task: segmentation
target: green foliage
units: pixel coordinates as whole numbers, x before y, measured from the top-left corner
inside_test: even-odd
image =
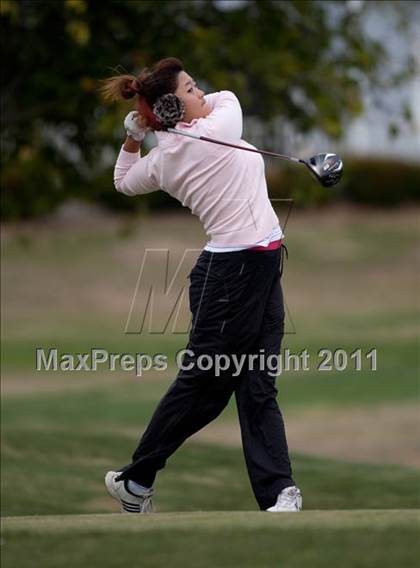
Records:
[[[238,94],[245,114],[250,114],[269,124],[274,117],[280,115],[298,130],[304,132],[317,128],[333,136],[340,136],[346,121],[362,112],[361,87],[394,85],[414,75],[415,67],[405,62],[385,79],[380,72],[387,64],[385,48],[363,32],[363,23],[372,3],[365,3],[354,11],[346,1],[326,2],[292,1],[288,2],[248,1],[226,11],[211,0],[200,2],[141,1],[97,2],[90,0],[52,1],[4,0],[0,12],[3,36],[7,38],[3,46],[2,161],[4,187],[3,212],[5,218],[22,218],[46,213],[68,196],[83,194],[89,199],[98,199],[118,209],[135,209],[141,205],[115,194],[108,164],[102,160],[103,151],[121,146],[122,118],[131,107],[124,104],[106,108],[98,95],[98,81],[119,71],[135,72],[170,54],[182,58],[187,69],[208,92],[229,88]],[[169,198],[151,196],[152,206],[166,206]],[[391,6],[378,4],[375,9],[389,10]],[[29,147],[31,158],[23,157]],[[405,117],[411,116],[406,107]]]
[[[346,169],[346,175],[343,181],[343,191],[345,196],[352,201],[363,204],[391,206],[408,202],[420,201],[420,164],[400,162],[394,159],[366,158],[359,157],[348,161]]]
[[[35,146],[23,145],[15,159],[6,161],[2,173],[2,184],[1,201],[3,217],[9,219],[25,219],[46,214],[66,199],[78,193],[76,188],[80,182],[80,178],[67,162],[57,155],[51,147],[36,148]]]
[[[319,182],[313,179],[306,168],[294,165],[284,164],[280,166],[273,164],[267,171],[266,177],[269,194],[271,199],[293,199],[293,206],[302,207],[307,207],[323,205],[333,201],[336,196],[333,190],[322,187]]]

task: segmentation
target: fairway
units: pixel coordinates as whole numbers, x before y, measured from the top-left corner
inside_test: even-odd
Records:
[[[414,308],[417,295],[415,272],[418,210],[376,214],[374,225],[361,211],[336,210],[334,214],[302,212],[291,218],[288,238],[290,254],[283,281],[290,317],[288,326],[296,331],[285,336],[284,346],[296,352],[306,347],[314,358],[320,348],[378,349],[378,370],[318,372],[314,366],[307,372],[285,373],[277,379],[279,402],[285,416],[295,477],[303,496],[303,511],[298,514],[273,514],[258,512],[245,468],[235,405],[231,403],[218,419],[189,440],[173,455],[157,479],[154,503],[156,514],[144,516],[119,515],[117,503],[107,495],[102,478],[108,470],[125,464],[159,401],[173,379],[177,369],[146,374],[140,378],[119,372],[38,372],[34,370],[34,348],[54,345],[66,352],[84,352],[95,346],[118,352],[174,352],[185,345],[186,335],[125,335],[123,331],[142,255],[147,246],[171,246],[175,256],[187,248],[201,248],[201,229],[194,219],[162,214],[159,242],[155,236],[156,218],[139,220],[139,227],[123,237],[113,224],[56,230],[46,224],[41,231],[32,231],[28,241],[12,229],[6,230],[3,251],[9,270],[1,276],[8,308],[2,312],[6,332],[3,344],[2,409],[2,561],[5,568],[119,568],[126,565],[148,567],[330,568],[410,568],[416,566],[418,553],[420,465],[417,448],[418,412],[418,314]]]
[[[117,568],[127,562],[146,567],[170,566],[177,568],[187,565],[196,567],[215,566],[275,567],[282,566],[290,568],[337,566],[352,568],[414,566],[418,546],[416,538],[419,526],[419,511],[410,510],[383,510],[335,511],[305,511],[298,514],[273,514],[242,511],[222,511],[186,513],[164,513],[141,516],[120,514],[17,517],[3,519],[3,537],[2,546],[4,566],[10,568],[17,566],[23,568],[37,566],[56,568],[69,566]]]
[[[221,529],[255,530],[276,528],[282,530],[327,528],[337,530],[346,530],[354,528],[379,529],[416,526],[420,521],[420,510],[396,510],[316,511],[303,511],[297,514],[270,514],[263,512],[235,511],[223,511],[180,513],[155,513],[148,515],[109,514],[33,516],[7,517],[2,520],[5,533],[18,533],[46,535],[73,532],[79,534],[106,532],[131,532],[204,529],[217,531]]]

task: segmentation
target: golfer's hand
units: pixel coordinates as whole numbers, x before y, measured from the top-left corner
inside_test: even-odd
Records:
[[[130,111],[125,118],[124,122],[124,126],[126,130],[128,136],[129,136],[141,144],[146,135],[152,128],[146,126],[143,117],[141,117],[137,111]]]

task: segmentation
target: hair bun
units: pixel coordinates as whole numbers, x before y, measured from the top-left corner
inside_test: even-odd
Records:
[[[158,98],[153,107],[153,112],[156,117],[164,128],[173,127],[184,117],[185,111],[185,106],[182,100],[176,95],[172,93],[168,93]]]
[[[124,99],[130,99],[140,92],[141,88],[141,86],[138,80],[134,78],[132,79],[128,78],[121,86],[121,94]]]
[[[138,93],[140,90],[140,84],[138,80],[137,79],[133,79],[130,85],[130,88],[136,93]]]

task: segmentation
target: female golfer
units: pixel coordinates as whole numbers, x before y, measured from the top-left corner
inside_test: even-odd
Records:
[[[170,126],[184,132],[239,143],[245,147],[255,148],[242,139],[242,112],[240,104],[233,92],[227,90],[205,95],[177,58],[165,58],[137,76],[123,75],[107,79],[102,89],[104,96],[111,100],[135,98],[136,110],[128,114],[125,120],[127,136],[115,165],[114,182],[118,191],[131,196],[162,190],[179,200],[200,218],[209,239],[190,274],[189,298],[192,322],[186,353],[176,378],[158,405],[128,465],[106,474],[105,481],[108,493],[119,502],[123,513],[146,513],[152,511],[153,486],[157,472],[165,466],[166,461],[184,441],[218,416],[234,392],[238,411],[244,454],[251,484],[260,510],[273,512],[301,510],[302,497],[293,479],[283,420],[276,400],[275,373],[269,362],[278,359],[284,325],[283,295],[280,282],[283,260],[282,232],[267,193],[263,158],[258,154],[200,141],[166,131]],[[235,373],[233,364],[216,377],[213,366],[198,364],[204,356],[214,358],[222,354],[244,362],[240,373]],[[159,144],[144,157],[139,154],[140,145],[146,133],[152,129],[156,134]]]

